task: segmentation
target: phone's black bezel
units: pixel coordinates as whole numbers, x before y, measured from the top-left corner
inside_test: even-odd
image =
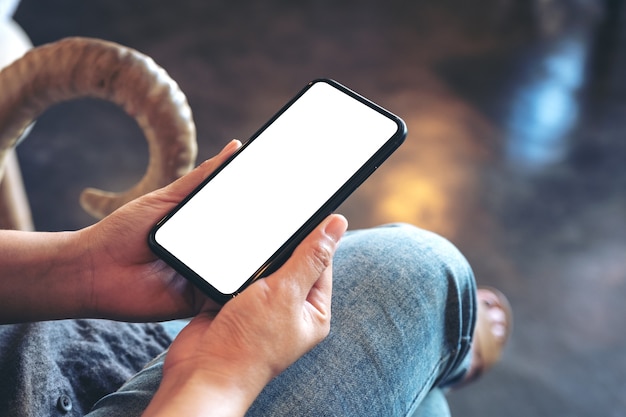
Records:
[[[233,155],[218,168],[170,212],[153,227],[148,236],[148,244],[152,251],[182,275],[192,282],[211,298],[222,304],[233,298],[254,281],[259,278],[266,276],[277,270],[290,256],[293,251],[304,238],[320,223],[329,215],[385,161],[403,142],[407,134],[407,129],[404,120],[337,82],[330,79],[316,79],[309,83],[285,105],[267,122]],[[221,293],[186,265],[161,246],[156,240],[155,236],[158,229],[223,169],[269,126],[310,88],[315,84],[320,82],[327,83],[389,118],[395,122],[397,126],[396,133],[323,205],[308,220],[235,292],[231,294]]]

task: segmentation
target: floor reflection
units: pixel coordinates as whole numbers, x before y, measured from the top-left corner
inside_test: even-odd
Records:
[[[441,91],[437,94],[415,91],[389,99],[395,111],[402,114],[408,128],[407,140],[400,148],[340,209],[347,215],[353,227],[366,227],[391,221],[411,223],[439,233],[453,240],[458,238],[469,213],[475,213],[480,193],[480,163],[494,157],[494,149],[488,145],[495,136],[493,128],[477,113],[460,100]]]
[[[535,59],[525,63],[525,67],[521,69],[523,79],[513,94],[509,116],[505,119],[506,141],[506,155],[509,161],[524,168],[534,170],[551,163],[561,161],[566,152],[568,136],[576,124],[579,114],[579,96],[585,80],[587,62],[589,38],[580,34],[574,34],[557,40],[552,44],[542,46]]]
[[[564,33],[551,39],[510,46],[490,51],[483,54],[452,58],[441,62],[438,66],[438,71],[450,86],[464,97],[470,98],[481,112],[502,131],[504,157],[512,166],[533,172],[547,165],[561,161],[567,154],[572,132],[579,122],[580,108],[589,79],[588,71],[591,45],[593,40],[587,28]]]

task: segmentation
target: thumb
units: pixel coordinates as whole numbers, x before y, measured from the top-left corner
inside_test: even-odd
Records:
[[[314,304],[329,302],[332,291],[332,277],[331,270],[332,260],[339,241],[347,229],[347,220],[342,215],[334,214],[327,218],[302,241],[282,268],[267,278],[276,285],[281,287],[293,296],[302,300],[306,299]]]
[[[241,142],[237,140],[232,140],[215,156],[205,161],[189,173],[175,181],[162,190],[176,200],[179,201],[185,197],[230,157],[242,146]]]

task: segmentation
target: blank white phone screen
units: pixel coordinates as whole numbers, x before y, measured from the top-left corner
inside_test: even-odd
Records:
[[[311,87],[178,211],[158,229],[155,235],[156,242],[223,294],[235,293],[291,236],[397,132],[398,126],[394,121],[325,82],[317,82]]]

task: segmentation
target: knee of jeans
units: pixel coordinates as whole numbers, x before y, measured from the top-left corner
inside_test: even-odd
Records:
[[[439,276],[444,275],[454,281],[456,286],[463,287],[469,282],[473,282],[473,273],[467,260],[454,244],[447,239],[437,234],[406,223],[395,223],[379,228],[389,235],[383,240],[390,250],[386,253],[394,262],[415,268],[420,276]]]
[[[473,274],[466,259],[453,244],[446,239],[436,234],[406,223],[395,223],[371,229],[354,232],[348,235],[341,244],[337,256],[339,264],[350,269],[352,273],[359,273],[372,279],[378,281],[378,285],[388,285],[396,288],[397,292],[427,292],[437,298],[444,297],[444,299],[432,300],[435,304],[446,303],[445,297],[450,293],[460,292],[473,288]]]
[[[446,373],[455,370],[465,357],[471,341],[475,320],[475,296],[476,286],[473,272],[467,260],[457,248],[448,240],[434,233],[426,231],[410,225],[401,224],[391,227],[396,229],[394,239],[398,246],[397,251],[403,253],[393,256],[391,261],[397,263],[408,260],[411,270],[411,274],[414,279],[410,281],[411,289],[426,296],[421,298],[425,306],[429,305],[443,314],[446,344],[450,347],[450,359]]]
[[[402,252],[395,261],[408,261],[418,282],[413,283],[420,288],[426,285],[431,286],[433,290],[444,298],[439,301],[446,304],[459,304],[459,308],[472,308],[473,293],[475,292],[475,281],[473,271],[467,260],[457,247],[447,239],[435,233],[421,229],[411,225],[401,224],[394,227],[401,229],[394,238],[398,246],[398,252]]]

